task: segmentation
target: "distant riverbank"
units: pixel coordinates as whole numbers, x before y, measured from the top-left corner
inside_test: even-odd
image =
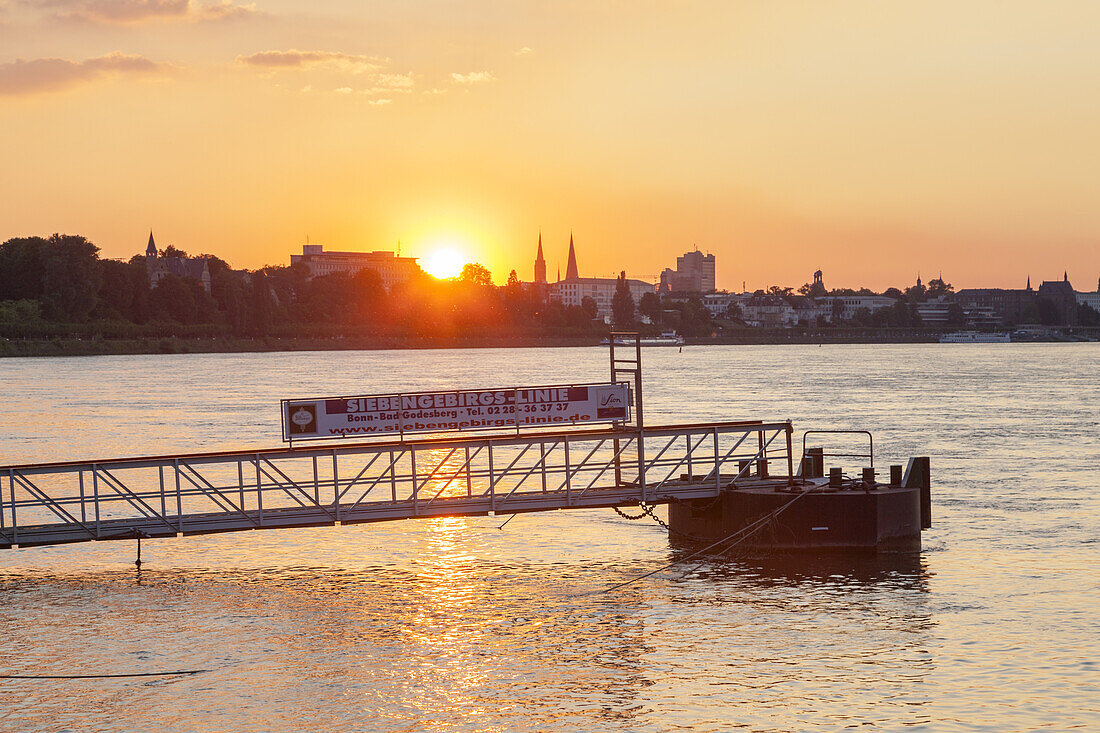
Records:
[[[223,338],[183,338],[167,337],[139,339],[18,339],[0,340],[0,357],[73,356],[152,354],[271,352],[464,348],[510,348],[596,345],[600,339],[589,337],[549,338],[486,337],[468,338],[364,337],[295,337]]]

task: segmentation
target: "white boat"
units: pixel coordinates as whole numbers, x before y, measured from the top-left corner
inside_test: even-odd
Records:
[[[960,331],[943,335],[939,340],[940,343],[1008,343],[1012,340],[1009,333],[985,333],[974,331]]]
[[[666,331],[655,337],[642,337],[639,340],[641,346],[681,346],[685,344],[685,339],[674,331]],[[618,337],[615,342],[617,346],[630,346],[634,345],[633,339]],[[609,345],[609,339],[604,339],[600,345]]]

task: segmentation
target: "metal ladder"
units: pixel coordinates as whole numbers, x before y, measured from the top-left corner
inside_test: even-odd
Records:
[[[612,331],[609,336],[610,374],[612,382],[629,381],[625,377],[633,377],[634,408],[632,412],[633,426],[638,432],[637,442],[638,481],[645,501],[644,453],[643,434],[644,420],[643,416],[640,333],[636,332],[622,332]],[[622,472],[619,457],[619,440],[614,440],[615,455],[615,477],[616,485],[622,485]],[[619,358],[616,353],[617,339],[623,339],[626,343],[625,348],[619,350],[620,356],[625,351],[628,358]]]

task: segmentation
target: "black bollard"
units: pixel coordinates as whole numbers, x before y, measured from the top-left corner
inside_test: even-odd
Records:
[[[899,487],[902,485],[902,471],[903,469],[901,465],[890,465],[890,486]]]
[[[930,461],[928,457],[916,457],[910,458],[903,481],[905,488],[920,488],[920,503],[921,529],[931,528],[930,468]]]
[[[839,467],[831,467],[829,470],[829,488],[841,488],[843,484],[843,480],[842,469]]]
[[[819,447],[815,447],[807,449],[807,454],[805,459],[807,468],[806,473],[806,478],[824,478],[824,463],[823,448]]]

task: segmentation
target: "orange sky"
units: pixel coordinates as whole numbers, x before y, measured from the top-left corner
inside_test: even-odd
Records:
[[[582,275],[609,275],[625,267],[631,276],[649,280],[693,246],[717,254],[719,287],[800,285],[820,266],[830,286],[883,288],[940,272],[957,286],[1022,285],[1025,278],[1058,278],[1066,268],[1078,289],[1095,289],[1100,260],[1100,2],[1046,2],[622,0],[398,0],[295,3],[279,0],[0,0],[0,238],[57,231],[86,234],[113,258],[142,252],[149,227],[163,244],[219,254],[239,268],[286,263],[307,237],[332,249],[391,249],[401,239],[403,254],[418,256],[454,242],[503,281],[512,267],[528,279],[540,226],[551,272],[564,263],[570,228],[575,232]]]

